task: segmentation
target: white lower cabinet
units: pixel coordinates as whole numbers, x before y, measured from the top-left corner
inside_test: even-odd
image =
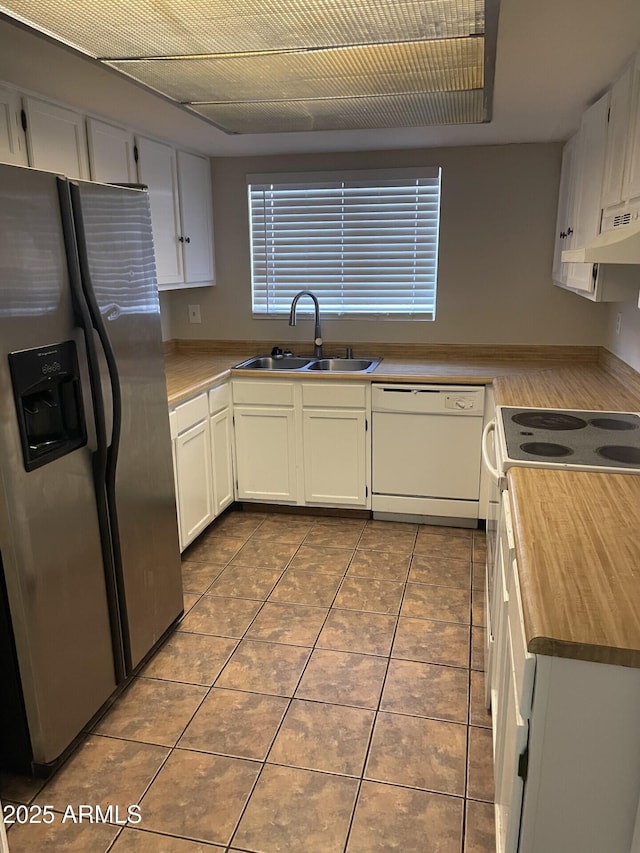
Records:
[[[234,500],[232,452],[232,438],[229,385],[224,383],[176,407],[170,414],[170,421],[173,444],[175,487],[181,550],[185,549],[207,525]]]
[[[370,447],[368,428],[371,392],[365,383],[313,382],[238,379],[233,381],[237,494],[239,499],[298,505],[367,507],[370,503]]]
[[[640,849],[640,824],[636,827],[640,789],[640,669],[529,653],[526,647],[520,585],[507,496],[505,492],[501,515],[490,617],[494,642],[491,669],[491,696],[494,742],[496,853],[637,853]]]

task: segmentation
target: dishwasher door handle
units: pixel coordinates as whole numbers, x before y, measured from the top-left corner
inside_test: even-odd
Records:
[[[481,445],[482,457],[485,467],[496,484],[499,484],[500,477],[500,473],[497,468],[490,459],[488,446],[489,436],[493,433],[495,438],[496,420],[492,419],[484,426]]]

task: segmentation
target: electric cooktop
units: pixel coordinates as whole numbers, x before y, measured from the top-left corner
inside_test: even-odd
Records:
[[[640,473],[640,415],[635,413],[552,409],[498,407],[500,412],[501,437],[504,441],[505,462],[546,467],[558,466],[586,470],[596,470]]]

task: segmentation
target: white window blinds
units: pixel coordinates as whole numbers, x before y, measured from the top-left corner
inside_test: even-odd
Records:
[[[347,172],[339,175],[323,173],[276,175],[248,175],[251,239],[252,301],[254,316],[288,314],[292,299],[299,290],[308,289],[318,295],[323,315],[354,316],[370,315],[431,320],[435,318],[440,200],[440,168]],[[300,302],[300,309],[311,310]]]

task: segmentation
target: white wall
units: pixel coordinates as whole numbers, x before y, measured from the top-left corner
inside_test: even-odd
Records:
[[[613,303],[609,307],[609,313],[605,333],[604,346],[636,370],[640,371],[640,311],[636,303],[630,304]],[[616,335],[616,320],[619,311],[622,315],[620,334]],[[640,291],[640,266],[638,266],[638,282]]]
[[[253,172],[430,165],[442,166],[442,202],[437,317],[435,322],[340,320],[327,320],[323,325],[324,340],[445,343],[502,343],[592,345],[601,343],[608,315],[607,306],[596,305],[555,287],[550,280],[561,152],[561,144],[551,143],[279,157],[212,159],[217,287],[172,293],[162,304],[170,303],[172,336],[177,338],[250,339],[274,342],[310,342],[312,333],[311,321],[301,320],[296,328],[290,328],[285,319],[251,319],[248,226],[245,174]],[[202,325],[189,325],[187,305],[195,302],[201,305]]]

